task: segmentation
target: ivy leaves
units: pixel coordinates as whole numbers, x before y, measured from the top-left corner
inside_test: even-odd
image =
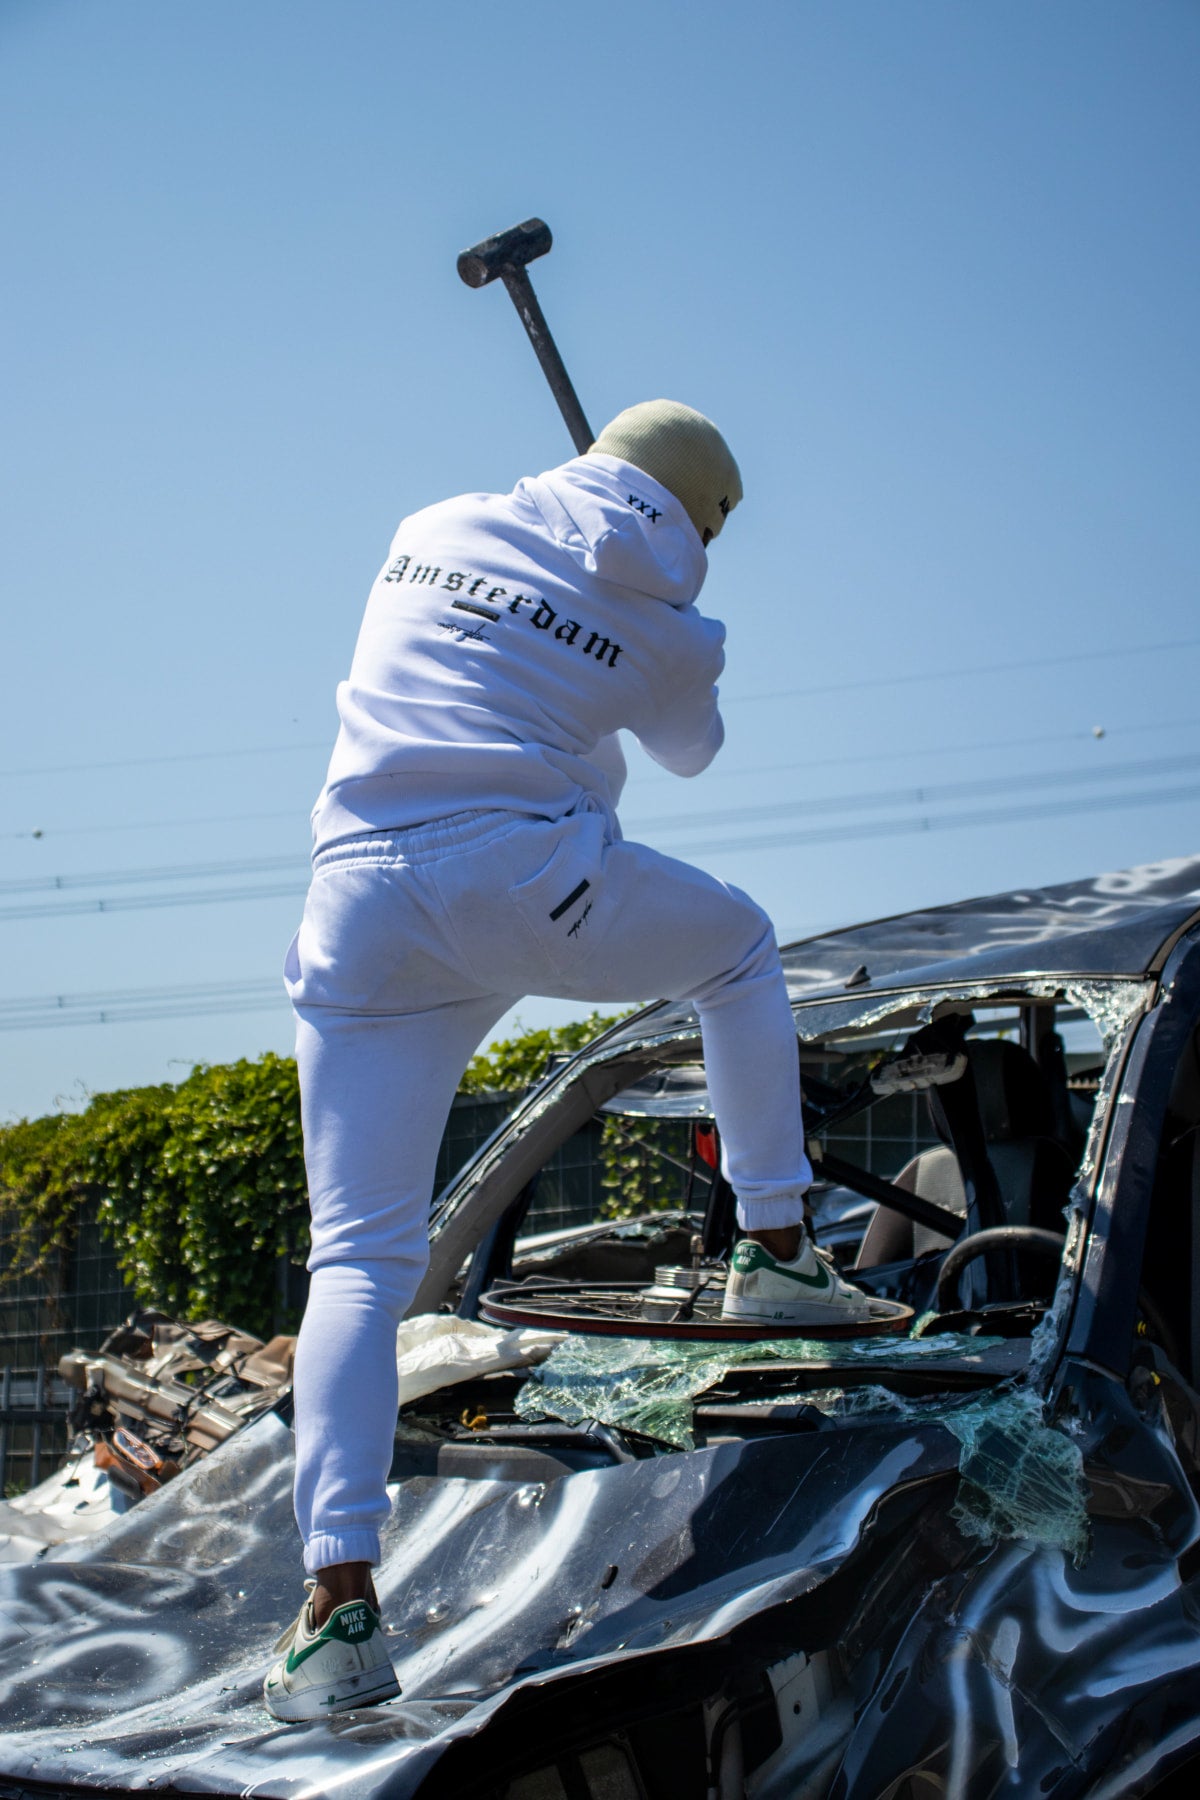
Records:
[[[227,1317],[254,1332],[269,1334],[273,1324],[276,1263],[280,1255],[302,1255],[308,1237],[297,1079],[293,1061],[270,1053],[254,1061],[198,1068],[183,1082],[96,1095],[84,1111],[21,1123],[0,1131],[0,1203],[17,1224],[10,1274],[36,1273],[53,1289],[62,1256],[69,1250],[83,1207],[97,1216],[102,1233],[117,1247],[119,1265],[142,1303],[152,1303],[182,1318]]]
[[[37,1274],[52,1295],[62,1290],[64,1270],[83,1209],[96,1216],[138,1298],[184,1319],[219,1317],[262,1336],[298,1325],[298,1318],[280,1315],[276,1293],[281,1259],[303,1264],[308,1248],[308,1213],[297,1075],[294,1061],[269,1052],[256,1059],[196,1068],[183,1082],[97,1094],[82,1112],[56,1114],[0,1129],[0,1207],[15,1224],[10,1260],[0,1279]],[[473,1058],[460,1086],[463,1093],[522,1092],[542,1075],[549,1056],[578,1049],[614,1021],[595,1013],[583,1021],[518,1035]]]

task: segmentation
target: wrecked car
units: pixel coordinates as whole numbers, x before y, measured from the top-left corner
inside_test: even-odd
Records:
[[[812,1223],[877,1303],[868,1329],[832,1342],[719,1317],[733,1223],[691,1010],[665,1002],[617,1025],[546,1077],[433,1205],[430,1262],[401,1351],[423,1369],[402,1391],[379,1592],[402,1695],[386,1705],[297,1727],[271,1721],[258,1694],[267,1647],[294,1612],[299,1546],[290,1508],[291,1446],[286,1385],[227,1436],[98,1530],[0,1572],[0,1796],[168,1787],[210,1794],[456,1796],[469,1800],[658,1800],[659,1796],[823,1800],[1165,1795],[1200,1770],[1200,1021],[1200,857],[883,920],[785,950],[816,1187]],[[565,1145],[612,1118],[672,1171],[650,1210],[546,1235],[522,1230]]]

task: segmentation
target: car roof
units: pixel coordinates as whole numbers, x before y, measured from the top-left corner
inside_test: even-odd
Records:
[[[792,1003],[855,993],[1010,980],[1019,986],[1024,979],[1142,977],[1161,967],[1167,948],[1200,913],[1200,856],[1187,856],[1044,888],[1025,888],[880,919],[792,943],[781,950]],[[695,1016],[686,1002],[664,1002],[652,1012],[654,1033]],[[643,1034],[651,1016],[643,1013],[607,1041]]]

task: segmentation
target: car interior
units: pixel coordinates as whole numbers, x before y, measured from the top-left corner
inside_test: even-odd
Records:
[[[567,1140],[518,1191],[462,1269],[450,1301],[461,1316],[506,1327],[563,1331],[595,1344],[596,1368],[652,1385],[664,1355],[700,1356],[726,1341],[734,1364],[696,1399],[691,1441],[698,1445],[782,1431],[836,1428],[847,1416],[846,1394],[857,1386],[914,1397],[992,1386],[1025,1366],[1033,1332],[1055,1293],[1069,1201],[1105,1063],[1100,1033],[1081,1007],[1045,999],[979,1003],[943,1002],[921,1014],[906,995],[892,1017],[800,1041],[798,1071],[814,1168],[810,1228],[850,1278],[885,1307],[869,1367],[851,1367],[853,1346],[797,1344],[794,1363],[778,1326],[754,1326],[730,1333],[721,1320],[722,1290],[736,1227],[734,1196],[720,1173],[719,1142],[696,1045],[668,1045],[655,1067],[608,1100],[574,1139],[609,1145],[616,1178],[568,1211],[569,1189],[580,1165]],[[664,1449],[636,1425],[516,1415],[517,1378],[492,1376],[475,1392],[453,1389],[453,1404],[419,1402],[402,1417],[395,1475],[422,1470],[492,1473],[591,1467]],[[770,1366],[754,1361],[747,1342],[774,1339]]]
[[[924,1308],[933,1295],[934,1266],[970,1223],[971,1233],[1002,1229],[1013,1235],[973,1284],[975,1300],[991,1308],[1044,1303],[1055,1284],[1051,1237],[1061,1244],[1070,1189],[1081,1159],[1102,1062],[1098,1036],[1077,1008],[1059,1020],[1076,1041],[1069,1058],[1050,1003],[980,1012],[946,1010],[933,1025],[915,1031],[878,1029],[801,1049],[800,1074],[809,1144],[818,1178],[811,1196],[811,1229],[860,1285]],[[607,1102],[597,1123],[657,1165],[651,1208],[606,1197],[612,1225],[591,1217],[557,1233],[530,1231],[559,1176],[549,1164],[519,1194],[495,1240],[479,1247],[463,1287],[458,1309],[472,1316],[495,1281],[653,1284],[658,1270],[699,1254],[708,1281],[693,1316],[718,1312],[723,1263],[735,1236],[734,1200],[719,1172],[719,1144],[699,1064],[683,1063],[666,1068]],[[832,1229],[840,1199],[843,1214],[849,1201],[865,1225],[858,1238]]]

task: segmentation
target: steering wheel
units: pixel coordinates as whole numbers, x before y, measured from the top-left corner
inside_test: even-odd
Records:
[[[938,1274],[935,1292],[935,1307],[938,1313],[953,1309],[957,1301],[957,1282],[964,1268],[981,1255],[993,1250],[1023,1249],[1060,1260],[1065,1237],[1050,1230],[1028,1226],[1007,1225],[982,1230],[957,1241],[945,1255]],[[1155,1341],[1159,1343],[1170,1362],[1178,1364],[1179,1354],[1174,1334],[1156,1303],[1140,1284],[1136,1295],[1138,1308]]]
[[[980,1256],[991,1251],[1023,1249],[1060,1260],[1065,1236],[1046,1229],[1022,1225],[1006,1225],[982,1230],[957,1241],[946,1254],[938,1274],[935,1293],[935,1305],[938,1312],[952,1310],[957,1302],[957,1283],[963,1269]]]

